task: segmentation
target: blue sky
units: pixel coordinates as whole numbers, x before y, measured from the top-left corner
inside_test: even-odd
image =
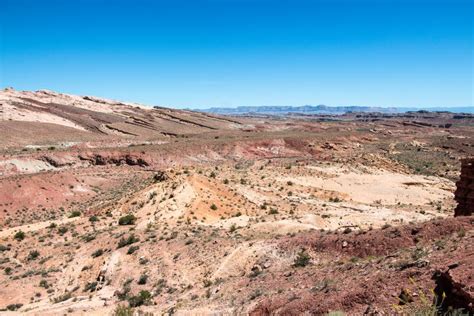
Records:
[[[473,0],[334,0],[294,1],[246,0],[145,1],[65,0],[0,0],[0,86],[26,90],[48,89],[69,93],[100,96],[155,105],[200,108],[214,106],[326,104],[331,105],[407,106],[473,106]]]

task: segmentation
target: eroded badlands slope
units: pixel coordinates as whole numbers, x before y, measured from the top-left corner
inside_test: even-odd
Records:
[[[0,165],[0,307],[6,312],[38,315],[79,314],[114,315],[119,305],[153,313],[210,314],[299,315],[305,313],[319,315],[338,310],[354,316],[365,313],[408,314],[432,308],[433,290],[448,292],[444,309],[470,307],[466,297],[458,299],[444,287],[446,275],[457,281],[457,292],[472,295],[472,278],[474,229],[472,216],[453,217],[456,204],[454,194],[460,170],[460,159],[474,155],[474,129],[469,118],[452,120],[446,127],[446,116],[426,118],[431,124],[404,124],[403,118],[368,121],[349,115],[327,123],[314,118],[245,118],[213,117],[186,111],[154,109],[89,97],[70,96],[49,92],[20,92],[8,90],[2,93],[3,120],[0,124],[3,137]],[[32,129],[20,134],[22,127]]]

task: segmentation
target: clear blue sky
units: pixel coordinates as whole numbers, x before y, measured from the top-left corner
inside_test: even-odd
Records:
[[[473,0],[467,0],[318,0],[311,1],[229,0],[160,1],[86,0],[0,0],[0,86],[26,90],[49,89],[69,93],[100,96],[155,105],[178,107],[196,107],[254,105],[297,105],[312,104],[390,106],[473,106]]]

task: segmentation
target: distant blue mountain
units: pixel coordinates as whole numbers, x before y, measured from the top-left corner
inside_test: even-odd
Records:
[[[231,115],[260,114],[279,115],[283,115],[295,113],[310,114],[343,114],[349,112],[369,112],[392,113],[402,113],[410,111],[426,110],[427,111],[446,111],[456,113],[474,113],[474,107],[438,107],[428,108],[406,107],[380,107],[358,106],[334,106],[318,105],[314,106],[310,105],[305,105],[303,106],[240,106],[232,108],[220,107],[213,107],[206,109],[198,109],[197,111],[212,113],[216,114]]]

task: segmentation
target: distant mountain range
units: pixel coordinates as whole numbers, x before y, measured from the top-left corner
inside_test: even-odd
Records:
[[[347,106],[305,105],[303,106],[241,106],[232,108],[220,107],[213,107],[206,109],[197,109],[196,111],[206,112],[210,113],[226,115],[268,114],[269,115],[282,115],[298,113],[305,114],[343,114],[349,112],[369,112],[392,113],[402,113],[410,111],[426,110],[427,111],[447,111],[457,113],[474,113],[474,107],[441,107],[425,108],[425,109],[413,107],[380,107],[358,106]]]

